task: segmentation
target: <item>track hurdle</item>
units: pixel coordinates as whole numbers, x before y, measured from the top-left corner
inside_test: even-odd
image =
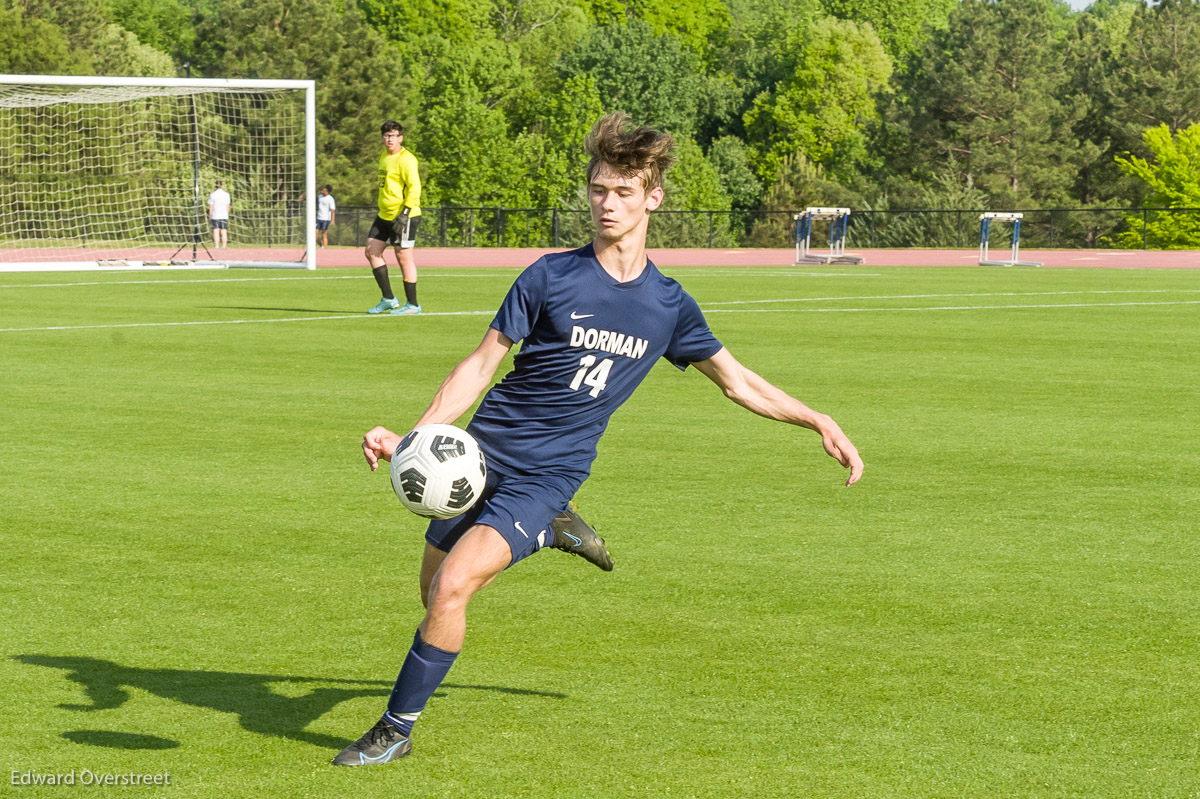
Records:
[[[1023,261],[1019,260],[1019,245],[1021,222],[1024,214],[1017,212],[985,212],[980,215],[980,236],[979,265],[1015,266],[1019,265],[1038,267],[1042,266],[1042,262]],[[994,220],[1011,221],[1011,249],[1010,260],[989,260],[989,241],[991,222]]]
[[[864,257],[845,254],[846,233],[851,212],[849,208],[809,207],[803,213],[794,215],[795,231],[795,264],[830,264],[834,263],[855,264],[864,263]],[[830,225],[828,254],[813,254],[810,250],[810,245],[813,223],[821,220],[828,220]]]

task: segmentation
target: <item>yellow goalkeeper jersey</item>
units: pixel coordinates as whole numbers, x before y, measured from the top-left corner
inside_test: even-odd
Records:
[[[378,206],[380,218],[389,221],[395,218],[405,206],[410,208],[410,217],[420,217],[420,194],[421,188],[417,160],[411,152],[403,148],[392,156],[385,151],[378,159]]]

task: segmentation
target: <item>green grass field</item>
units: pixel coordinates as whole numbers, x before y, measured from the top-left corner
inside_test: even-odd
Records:
[[[370,474],[358,449],[362,433],[379,422],[401,431],[418,417],[447,371],[479,341],[515,270],[427,270],[421,282],[425,317],[367,318],[378,295],[367,271],[0,275],[0,681],[4,795],[57,797],[70,788],[14,785],[26,774],[170,774],[171,787],[89,790],[185,797],[1200,797],[1200,271],[866,267],[668,270],[700,301],[717,336],[747,365],[843,425],[868,463],[863,481],[852,489],[811,432],[764,421],[729,403],[703,376],[661,364],[612,422],[579,503],[611,545],[618,565],[610,575],[554,550],[541,553],[499,579],[472,603],[466,648],[416,728],[412,757],[378,769],[333,769],[328,760],[378,718],[421,613],[416,581],[424,525],[396,502],[384,473]]]

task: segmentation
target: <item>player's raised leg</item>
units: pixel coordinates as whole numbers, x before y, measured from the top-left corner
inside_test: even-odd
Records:
[[[332,761],[334,765],[358,766],[382,764],[407,755],[412,750],[411,731],[429,699],[448,673],[463,645],[466,627],[466,608],[472,596],[495,579],[512,561],[512,551],[507,541],[493,528],[486,525],[476,525],[463,535],[437,569],[428,591],[428,609],[424,619],[418,628],[382,718],[362,737],[347,747]]]
[[[549,546],[581,557],[605,571],[611,571],[614,566],[612,557],[603,538],[599,537],[594,527],[587,523],[579,514],[576,504],[572,501],[566,510],[557,515],[552,522],[553,540]]]

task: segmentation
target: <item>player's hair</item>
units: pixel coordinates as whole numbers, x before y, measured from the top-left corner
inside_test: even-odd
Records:
[[[322,188],[329,191],[331,194],[332,192],[332,185],[330,184],[325,184]]]
[[[215,187],[218,188],[222,188],[223,184],[221,180],[217,180],[215,183]]]
[[[381,125],[381,134],[392,132],[403,134],[403,128],[400,123],[394,120],[388,120]]]
[[[609,114],[598,120],[586,138],[584,146],[590,158],[587,170],[587,178],[590,183],[601,164],[606,164],[624,178],[642,177],[644,190],[648,192],[662,185],[664,173],[675,162],[673,136],[643,125],[635,127],[628,114],[618,111]]]

